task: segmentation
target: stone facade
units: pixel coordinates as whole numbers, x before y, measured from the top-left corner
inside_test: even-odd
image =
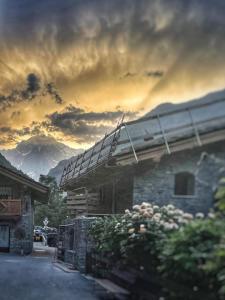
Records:
[[[195,213],[200,211],[206,214],[213,205],[214,194],[218,184],[219,179],[225,175],[225,143],[224,141],[188,150],[179,152],[164,156],[159,162],[154,162],[151,160],[147,160],[140,163],[136,168],[134,178],[133,200],[133,204],[138,204],[144,201],[147,202],[151,202],[160,205],[173,204],[177,207],[189,212]],[[185,196],[175,195],[175,175],[181,172],[187,172],[194,175],[195,180],[194,195],[187,195]]]
[[[24,253],[27,254],[31,253],[33,248],[33,207],[31,197],[29,194],[25,194],[22,198],[22,214],[20,219],[15,223],[16,222],[11,222],[10,227],[10,252],[14,252],[19,253],[23,248]],[[25,238],[22,240],[17,240],[15,236],[15,230],[19,228],[23,228],[25,232]]]
[[[65,225],[65,230],[63,235],[64,255],[64,261],[69,264],[71,264],[74,268],[78,270],[82,273],[86,273],[87,269],[87,257],[90,252],[91,246],[91,241],[88,234],[88,230],[93,222],[94,222],[95,218],[77,218],[72,220],[68,220]]]

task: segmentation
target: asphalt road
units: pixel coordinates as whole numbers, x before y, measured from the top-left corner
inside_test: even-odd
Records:
[[[0,300],[93,300],[98,299],[94,292],[92,281],[85,278],[78,273],[67,273],[53,265],[51,261],[51,257],[20,256],[9,254],[0,254]]]

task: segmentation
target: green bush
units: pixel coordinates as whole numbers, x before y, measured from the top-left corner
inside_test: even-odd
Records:
[[[172,233],[167,239],[164,245],[163,250],[160,255],[160,264],[159,269],[163,278],[167,283],[170,294],[171,297],[177,299],[201,299],[200,296],[203,292],[211,299],[219,299],[219,296],[222,296],[224,292],[223,287],[225,276],[225,266],[224,262],[225,254],[224,242],[225,232],[225,225],[222,220],[212,219],[214,220],[206,219],[204,220],[194,220],[187,225],[176,232]],[[185,289],[182,289],[184,286],[195,293],[196,298],[192,295],[188,295]],[[176,282],[176,286],[169,285],[169,282]]]
[[[215,205],[218,210],[218,213],[224,215],[225,213],[225,178],[221,179],[221,180],[219,184],[219,187],[215,196],[215,198],[217,201]]]

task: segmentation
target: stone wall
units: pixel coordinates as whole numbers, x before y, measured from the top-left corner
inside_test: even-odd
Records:
[[[22,206],[22,215],[18,221],[16,222],[11,222],[10,225],[10,252],[14,252],[19,253],[23,248],[24,253],[27,254],[31,253],[33,248],[33,207],[31,197],[29,193],[24,193],[26,194],[21,194]],[[15,237],[15,230],[18,228],[22,228],[25,232],[25,239],[21,240],[17,240]]]
[[[154,162],[150,160],[142,162],[136,167],[134,178],[133,200],[133,204],[138,204],[144,201],[155,203],[159,205],[164,205],[170,203],[186,211],[194,213],[200,211],[207,213],[209,209],[213,206],[214,195],[219,179],[225,175],[225,141],[209,145],[167,155],[161,158],[160,162]],[[191,172],[195,177],[195,192],[193,196],[178,196],[174,194],[175,178],[175,174],[181,172]]]
[[[93,222],[95,221],[95,218],[75,218],[77,219],[68,220],[65,225],[65,230],[63,239],[64,249],[64,262],[71,264],[74,268],[78,270],[82,273],[86,273],[87,269],[87,256],[90,251],[91,247],[91,241],[88,234],[88,230]],[[72,238],[72,243],[70,242]]]

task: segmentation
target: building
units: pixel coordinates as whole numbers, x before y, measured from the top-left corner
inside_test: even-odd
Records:
[[[47,202],[48,196],[48,188],[45,186],[33,180],[29,177],[18,171],[17,170],[0,165],[0,252],[20,252],[21,250],[26,254],[31,253],[33,246],[33,222],[34,200],[41,202]]]
[[[67,192],[67,205],[72,217],[76,217],[80,215],[93,215],[121,213],[127,208],[144,201],[161,205],[171,203],[186,211],[194,213],[200,211],[206,213],[213,205],[214,195],[219,179],[225,175],[225,91],[207,95],[199,99],[176,105],[168,104],[159,107],[140,119],[130,122],[123,122],[113,131],[89,149],[80,155],[64,169],[61,180],[61,188]]]

